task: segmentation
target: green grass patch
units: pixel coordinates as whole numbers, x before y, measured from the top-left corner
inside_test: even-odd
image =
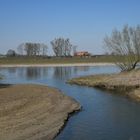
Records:
[[[79,63],[113,63],[114,61],[114,57],[110,56],[95,56],[93,57],[86,58],[84,57],[58,57],[60,58],[56,57],[8,57],[0,58],[0,64],[64,64]]]

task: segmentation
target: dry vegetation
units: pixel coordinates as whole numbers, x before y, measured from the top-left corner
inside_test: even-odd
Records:
[[[77,78],[72,79],[67,82],[71,84],[83,85],[87,86],[100,88],[105,89],[119,91],[119,93],[121,93],[126,95],[132,98],[135,98],[136,100],[140,100],[140,70],[132,70],[134,71],[126,72],[122,72],[118,74],[107,74],[97,75],[93,75]]]

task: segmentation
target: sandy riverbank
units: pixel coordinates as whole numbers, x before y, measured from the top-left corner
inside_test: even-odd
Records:
[[[64,67],[79,66],[104,66],[115,65],[112,63],[70,63],[72,64],[68,63],[66,64],[0,64],[0,67]]]
[[[54,138],[59,132],[64,125],[70,113],[80,110],[81,106],[73,99],[63,94],[58,90],[57,89],[44,86],[36,85],[4,85],[6,86],[1,86],[0,91],[0,140],[40,140],[45,139],[50,140]]]
[[[135,71],[127,72],[123,72],[116,74],[111,74],[93,75],[83,77],[75,78],[74,78],[68,81],[68,83],[73,84],[75,84],[85,86],[94,87],[104,89],[116,91],[121,94],[124,95],[125,95],[136,100],[140,101],[140,70],[133,70]]]

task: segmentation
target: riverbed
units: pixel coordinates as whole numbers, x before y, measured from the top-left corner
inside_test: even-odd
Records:
[[[83,106],[83,110],[70,118],[67,124],[62,131],[56,138],[56,140],[94,140],[92,139],[99,140],[140,140],[140,104],[120,95],[111,94],[107,91],[105,91],[93,88],[76,86],[77,85],[70,85],[66,84],[66,80],[76,77],[93,74],[110,73],[115,73],[120,71],[114,66],[76,66],[74,67],[18,67],[0,68],[0,73],[6,77],[0,82],[14,84],[29,83],[45,85],[52,86],[60,89],[63,93],[76,99]]]

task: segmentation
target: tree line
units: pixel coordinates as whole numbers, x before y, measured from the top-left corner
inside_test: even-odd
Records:
[[[26,42],[28,43],[23,43],[18,46],[17,50],[19,55],[34,56],[36,56],[43,55],[43,56],[47,55],[47,51],[48,47],[46,44],[40,43],[34,43]]]
[[[24,56],[22,55],[27,56],[47,56],[48,52],[48,46],[47,44],[39,43],[25,42],[27,43],[24,43],[20,44],[17,48],[17,53],[13,50],[8,50],[7,55],[8,56],[15,56],[17,55]],[[55,56],[60,57],[65,56],[63,57],[71,56],[73,51],[74,54],[76,51],[76,46],[72,45],[72,43],[71,43],[69,38],[63,39],[65,38],[55,38],[55,39],[50,42],[50,43],[52,47],[53,53],[54,51]]]
[[[126,25],[125,24],[121,31],[116,29],[113,30],[111,35],[104,38],[104,46],[106,46],[107,54],[112,54],[110,55],[114,56],[114,62],[121,70],[122,71],[129,71],[135,69],[138,65],[140,61],[140,25],[135,26],[137,27],[133,27]],[[76,46],[75,46],[71,43],[69,38],[63,39],[65,38],[57,38],[50,42],[55,56],[59,57],[64,56],[64,57],[71,56],[73,51],[74,54],[76,51]],[[34,43],[24,43],[18,46],[18,54],[21,55],[32,56],[36,56],[40,55],[43,56],[47,56],[47,51],[48,47],[46,44]],[[7,53],[7,55],[16,55],[16,54],[13,50],[9,50]]]

